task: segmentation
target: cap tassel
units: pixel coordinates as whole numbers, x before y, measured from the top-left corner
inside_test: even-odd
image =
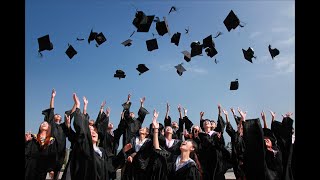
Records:
[[[240,22],[239,25],[241,28],[245,26],[246,24],[247,23],[242,24],[240,24],[244,22]]]
[[[218,33],[217,31],[217,35],[213,38],[216,38],[223,34],[223,33],[219,31]]]
[[[131,37],[134,35],[135,31],[133,31],[130,36]]]
[[[38,52],[39,56],[42,57],[43,57],[43,55],[39,50]]]

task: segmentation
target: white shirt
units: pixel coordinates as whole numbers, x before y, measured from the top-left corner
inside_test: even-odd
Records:
[[[135,142],[135,151],[138,152],[147,139],[148,141],[148,138],[146,138],[140,142],[139,137],[136,137]]]
[[[171,148],[174,142],[174,139],[168,140],[166,137],[166,146],[169,148]]]
[[[180,163],[181,157],[181,155],[179,155],[176,160],[175,164],[176,166],[175,171],[176,171],[188,164],[193,162],[194,163],[196,162],[190,158],[186,161],[182,163]]]

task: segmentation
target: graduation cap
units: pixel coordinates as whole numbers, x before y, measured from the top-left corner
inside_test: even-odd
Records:
[[[180,77],[182,75],[185,70],[186,72],[186,70],[182,65],[182,64],[183,63],[179,64],[176,66],[174,67],[178,70],[176,71],[179,75]]]
[[[159,35],[162,36],[170,31],[169,30],[168,24],[165,17],[164,16],[164,21],[157,22],[156,25],[156,29]]]
[[[147,40],[146,43],[148,51],[152,51],[156,49],[158,49],[157,39],[155,38],[153,39]]]
[[[242,49],[244,56],[244,58],[248,61],[252,63],[252,58],[256,58],[254,55],[254,50],[250,47],[246,50]]]
[[[192,61],[191,60],[191,54],[187,51],[182,51],[182,52],[184,55],[184,60],[186,60],[188,62]]]
[[[240,20],[239,19],[232,10],[231,10],[223,22],[226,27],[229,33],[230,32],[232,28],[233,29],[237,28],[239,25],[242,27],[244,26],[240,25]]]
[[[230,90],[237,90],[239,86],[239,83],[237,78],[235,81],[231,81],[230,86]]]
[[[218,53],[216,49],[213,47],[214,48],[207,47],[205,50],[205,51],[207,55],[208,56],[212,58],[214,56]]]
[[[171,38],[171,43],[174,43],[177,47],[179,44],[180,38],[181,34],[182,33],[178,32],[174,34],[173,35]]]
[[[95,39],[98,45],[100,45],[106,41],[106,39],[102,32],[100,32],[100,33],[96,35]]]
[[[276,48],[272,49],[270,44],[268,47],[270,54],[272,58],[272,60],[275,56],[279,55],[280,51]]]
[[[149,70],[150,69],[146,67],[145,64],[139,64],[137,68],[136,69],[140,72],[139,75],[140,75]]]
[[[116,70],[116,74],[115,72],[114,77],[120,78],[118,79],[125,78],[126,77],[125,72],[121,70]]]
[[[135,15],[135,17],[132,23],[133,23],[133,25],[137,28],[137,32],[148,32],[155,16],[154,15],[148,16],[147,17],[143,11],[142,11],[137,11]]]
[[[89,35],[88,42],[90,45],[90,42],[96,39],[96,36],[99,34],[97,32],[93,32],[92,29]]]
[[[276,138],[272,130],[268,128],[263,128],[263,136],[269,138],[271,141],[273,146],[276,145]]]
[[[72,59],[74,55],[78,54],[77,53],[77,52],[73,47],[72,45],[68,45],[68,48],[65,53],[66,53],[69,58]]]
[[[204,48],[209,47],[210,48],[214,48],[215,46],[215,44],[212,38],[212,35],[209,35],[209,36],[203,39],[203,43],[202,47]]]
[[[133,41],[130,39],[127,40],[121,43],[122,44],[125,46],[131,46],[133,44],[131,42]]]
[[[199,41],[195,41],[193,42],[192,42],[190,46],[191,48],[191,57],[192,57],[202,54],[202,46]]]
[[[46,36],[43,36],[39,38],[38,39],[39,51],[38,49],[39,54],[40,52],[45,50],[49,50],[49,51],[53,49],[53,45],[50,41],[49,35],[44,35]]]

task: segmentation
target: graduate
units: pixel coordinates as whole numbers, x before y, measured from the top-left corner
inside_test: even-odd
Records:
[[[109,180],[108,167],[107,163],[109,162],[106,152],[103,148],[97,146],[98,139],[99,137],[97,127],[89,125],[89,116],[86,112],[88,101],[84,96],[84,113],[81,113],[80,106],[80,102],[76,94],[73,93],[74,105],[70,113],[73,115],[74,119],[73,125],[75,130],[75,136],[74,143],[72,151],[73,155],[71,156],[70,163],[70,177],[65,177],[66,179],[77,180]],[[124,161],[124,153],[131,147],[125,146],[122,151],[120,151],[118,155],[112,159],[112,164],[115,169],[119,168]],[[67,116],[67,119],[70,119],[70,116]]]
[[[50,172],[50,176],[55,180],[57,180],[59,176],[60,172],[61,169],[64,162],[66,150],[66,131],[67,129],[65,123],[61,123],[62,118],[60,114],[55,114],[54,109],[54,104],[56,93],[55,89],[53,89],[51,95],[50,104],[50,108],[42,111],[42,113],[45,117],[44,116],[44,121],[47,121],[51,126],[51,133],[57,142],[57,157],[55,165],[52,172]]]
[[[166,127],[171,126],[173,131],[172,139],[178,139],[182,140],[183,132],[183,119],[181,111],[181,107],[180,103],[178,106],[179,116],[179,124],[175,121],[172,122],[170,115],[169,117],[170,106],[167,102],[166,116],[165,114],[164,125]]]
[[[170,156],[171,153],[163,149],[161,149],[159,144],[158,137],[158,132],[159,124],[157,120],[159,114],[155,109],[153,114],[154,114],[152,122],[154,131],[153,132],[153,144],[155,152],[165,157],[170,157],[172,158],[174,163],[172,167],[170,169],[168,168],[166,172],[168,173],[167,178],[169,180],[200,180],[201,178],[201,167],[197,159],[197,157],[195,153],[197,146],[192,140],[187,140],[181,143],[180,150],[180,155]]]
[[[33,135],[29,132],[25,134],[25,180],[45,180],[48,172],[52,170],[55,166],[56,160],[57,146],[57,142],[51,135],[51,126],[46,120],[40,124],[38,133]]]
[[[130,103],[131,95],[132,94],[129,94],[126,102],[122,104],[123,108],[124,115],[124,119],[126,123],[126,127],[123,133],[123,146],[124,146],[129,143],[130,143],[131,139],[136,136],[140,129],[142,125],[146,115],[150,113],[143,107],[145,99],[145,97],[141,98],[140,101],[140,107],[138,113],[138,118],[135,118],[135,114],[132,112],[130,112],[131,102]]]
[[[243,121],[237,121],[237,116],[235,116],[234,110],[235,109],[231,108],[231,111],[234,115],[237,126],[237,131],[234,130],[229,120],[227,110],[222,110],[225,115],[227,125],[226,126],[226,131],[230,137],[231,139],[232,150],[231,151],[231,161],[233,168],[234,173],[237,180],[245,180],[245,176],[243,168],[244,168],[244,157],[245,145],[243,137]]]

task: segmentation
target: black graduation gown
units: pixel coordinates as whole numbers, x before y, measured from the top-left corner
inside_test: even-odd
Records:
[[[57,142],[53,137],[49,144],[45,149],[41,148],[40,144],[36,141],[36,135],[33,135],[33,136],[32,140],[26,142],[25,145],[25,180],[45,180],[46,178],[47,172],[51,170],[54,166],[56,161],[57,146]]]
[[[266,171],[266,180],[281,180],[283,171],[282,162],[282,154],[276,146],[274,146],[271,148],[277,152],[275,153],[270,151],[265,148],[265,153]]]
[[[125,105],[123,103],[124,110],[123,108],[124,116],[125,128],[122,129],[124,129],[123,134],[123,148],[126,144],[130,143],[131,139],[137,135],[138,135],[139,130],[141,127],[144,121],[146,115],[148,111],[143,107],[140,107],[139,111],[138,112],[138,118],[134,118],[132,119],[129,114],[130,114],[130,110],[131,102],[130,103]]]
[[[149,164],[150,159],[152,152],[152,141],[148,138],[141,147],[137,153],[135,150],[136,140],[135,142],[136,137],[133,137],[130,142],[132,145],[132,149],[131,149],[125,154],[131,155],[132,153],[136,153],[136,154],[133,158],[133,159],[132,163],[127,162],[121,179],[132,180],[130,179],[139,180],[148,180],[148,176],[146,176],[147,172],[147,168]]]
[[[106,152],[103,148],[99,147],[100,151],[102,152],[102,156],[98,155],[98,153],[94,151],[93,146],[92,139],[89,127],[89,114],[83,115],[78,107],[73,114],[74,118],[74,122],[73,124],[75,131],[74,139],[72,139],[73,143],[72,148],[72,156],[70,156],[70,177],[65,177],[66,179],[77,180],[109,180],[108,171],[108,163],[110,160],[106,153]],[[111,160],[114,167],[118,167],[124,162],[125,158],[124,153],[121,151],[116,157]]]
[[[176,171],[176,167],[175,163],[177,159],[178,156],[171,156],[171,153],[163,149],[159,150],[154,150],[157,154],[162,156],[166,158],[167,159],[172,158],[170,161],[174,162],[172,167],[169,169],[163,171],[164,173],[168,173],[167,178],[169,180],[199,180],[201,179],[201,175],[199,169],[198,169],[196,164],[192,162],[193,163],[189,163]],[[167,168],[169,167],[167,166],[166,166]],[[166,162],[168,161],[163,161]]]
[[[285,180],[292,180],[294,179],[293,175],[292,164],[293,144],[292,143],[292,130],[293,120],[290,118],[283,118],[283,122],[273,121],[271,125],[271,129],[273,132],[277,140],[277,143],[282,154],[283,175],[282,179]]]
[[[234,173],[236,178],[244,177],[245,176],[243,168],[243,165],[244,157],[243,157],[245,149],[245,144],[243,139],[238,132],[235,131],[230,123],[227,123],[226,130],[231,139],[232,148],[231,153],[231,160],[233,167]]]
[[[257,119],[249,119],[244,122],[243,127],[243,138],[245,143],[244,162],[244,169],[245,175],[247,180],[265,180],[265,154],[264,149],[265,143],[263,137],[263,131],[260,122],[260,118],[255,118]]]
[[[66,150],[66,134],[67,128],[65,124],[66,123],[62,123],[58,124],[54,122],[54,108],[48,108],[50,109],[43,110],[42,113],[44,116],[44,121],[47,121],[51,126],[51,135],[56,139],[57,143],[57,153],[56,166],[54,167],[55,175],[57,175],[60,170],[61,169],[64,162]]]

